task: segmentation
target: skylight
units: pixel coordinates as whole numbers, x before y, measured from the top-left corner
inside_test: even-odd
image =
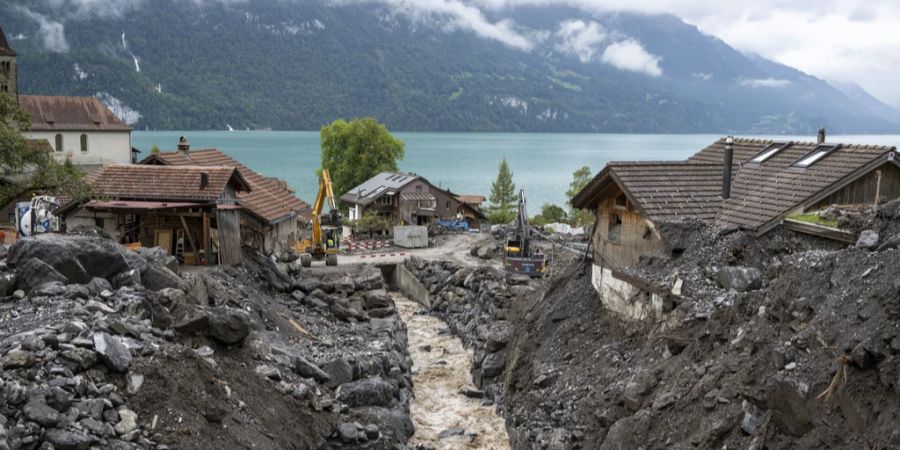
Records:
[[[809,167],[830,153],[840,148],[840,145],[819,145],[811,152],[797,161],[792,166],[794,167],[805,168]]]
[[[771,144],[751,159],[750,162],[757,163],[761,163],[767,160],[785,148],[792,144],[791,142],[785,143],[781,142],[781,143],[776,142],[776,143]]]

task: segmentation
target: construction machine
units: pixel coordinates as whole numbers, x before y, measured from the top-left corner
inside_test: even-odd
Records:
[[[313,206],[312,233],[312,238],[303,240],[297,243],[296,248],[301,255],[300,259],[302,267],[310,267],[313,259],[318,260],[324,259],[327,266],[336,266],[338,262],[338,255],[342,233],[342,216],[336,205],[331,180],[327,169],[322,169],[317,197]],[[326,200],[329,207],[329,213],[322,213]]]
[[[521,189],[518,204],[518,214],[512,237],[508,237],[504,253],[504,265],[508,273],[519,273],[535,277],[541,276],[545,272],[546,262],[545,256],[540,250],[533,248],[530,237],[530,227],[527,213],[525,192]]]

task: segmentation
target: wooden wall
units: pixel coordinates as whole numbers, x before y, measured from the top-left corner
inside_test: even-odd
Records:
[[[241,238],[240,215],[239,210],[217,210],[217,219],[219,242],[219,263],[223,265],[232,265],[240,263],[241,259]]]
[[[806,210],[813,211],[820,210],[832,205],[874,204],[876,192],[878,188],[878,176],[876,172],[880,169],[881,177],[879,195],[882,201],[888,201],[900,198],[900,169],[891,162],[886,164],[855,181]]]
[[[624,194],[618,186],[612,185],[600,194],[600,201],[596,210],[597,224],[593,238],[594,257],[595,262],[614,269],[630,266],[638,262],[639,257],[662,249],[664,245],[656,227],[639,212],[634,207],[630,202],[623,198]]]

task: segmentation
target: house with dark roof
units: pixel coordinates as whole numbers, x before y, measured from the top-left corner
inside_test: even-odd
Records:
[[[92,187],[91,198],[68,201],[56,211],[62,221],[64,230],[70,230],[80,226],[94,226],[104,229],[118,242],[130,246],[161,247],[187,265],[234,264],[240,261],[240,228],[238,194],[252,191],[249,183],[235,167],[130,165],[107,165],[86,175],[86,180]]]
[[[307,227],[311,221],[311,210],[310,205],[298,198],[284,180],[264,176],[250,169],[218,149],[208,149],[192,150],[187,140],[182,138],[178,145],[177,151],[154,154],[143,160],[141,164],[154,165],[183,166],[234,167],[249,184],[250,190],[237,193],[237,202],[241,207],[242,242],[267,254],[280,253],[286,249],[294,246],[300,238],[301,231]]]
[[[573,207],[595,211],[596,224],[593,236],[594,284],[604,302],[613,310],[635,318],[642,318],[664,307],[666,292],[650,292],[653,308],[639,307],[625,300],[648,289],[621,270],[638,262],[639,257],[672,247],[661,230],[666,223],[695,220],[711,226],[744,230],[760,236],[780,226],[831,238],[842,239],[841,231],[806,224],[794,219],[802,214],[822,210],[831,205],[856,205],[873,204],[900,197],[900,165],[896,147],[846,144],[826,142],[823,129],[817,142],[802,142],[722,138],[683,161],[610,162],[572,199]]]
[[[439,219],[471,218],[470,226],[478,223],[485,218],[478,208],[462,201],[451,191],[435,186],[422,176],[406,173],[382,172],[343,194],[340,199],[349,207],[348,220],[358,220],[368,213],[373,213],[386,218],[392,223],[402,223],[412,225],[425,225]]]

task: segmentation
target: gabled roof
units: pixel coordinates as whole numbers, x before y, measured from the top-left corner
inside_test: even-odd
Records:
[[[5,56],[12,57],[17,56],[15,52],[9,45],[4,32],[0,27],[0,56]]]
[[[221,167],[191,166],[177,167],[154,165],[121,165],[116,164],[105,166],[87,175],[85,179],[91,185],[94,197],[128,200],[177,200],[201,202],[216,202],[229,184],[237,190],[244,191],[251,189],[246,181],[234,167]],[[206,181],[202,180],[205,173]]]
[[[235,167],[247,181],[251,188],[250,192],[238,194],[238,201],[244,209],[264,222],[270,224],[274,224],[299,215],[306,217],[309,213],[309,205],[294,195],[294,191],[290,189],[285,181],[274,178],[265,177],[250,169],[231,157],[217,149],[203,149],[199,150],[165,152],[151,155],[142,161],[141,164],[156,164],[182,166],[189,165]]]
[[[392,195],[410,183],[420,178],[414,174],[389,172],[382,172],[340,196],[342,200],[347,203],[356,204],[365,206],[372,203],[383,195]]]
[[[31,118],[31,131],[131,131],[130,127],[122,121],[97,99],[93,97],[72,97],[28,95],[19,95],[19,107],[29,114]]]
[[[730,199],[721,200],[725,141],[724,137],[684,161],[654,162],[611,162],[572,199],[576,208],[596,208],[599,194],[610,183],[617,183],[639,211],[654,221],[665,221],[690,216],[721,226],[734,226],[762,233],[774,226],[788,213],[799,206],[807,206],[886,163],[898,164],[895,147],[868,145],[842,145],[805,169],[795,164],[818,148],[818,143],[790,143],[760,164],[750,160],[776,142],[771,140],[734,139],[733,178]]]

